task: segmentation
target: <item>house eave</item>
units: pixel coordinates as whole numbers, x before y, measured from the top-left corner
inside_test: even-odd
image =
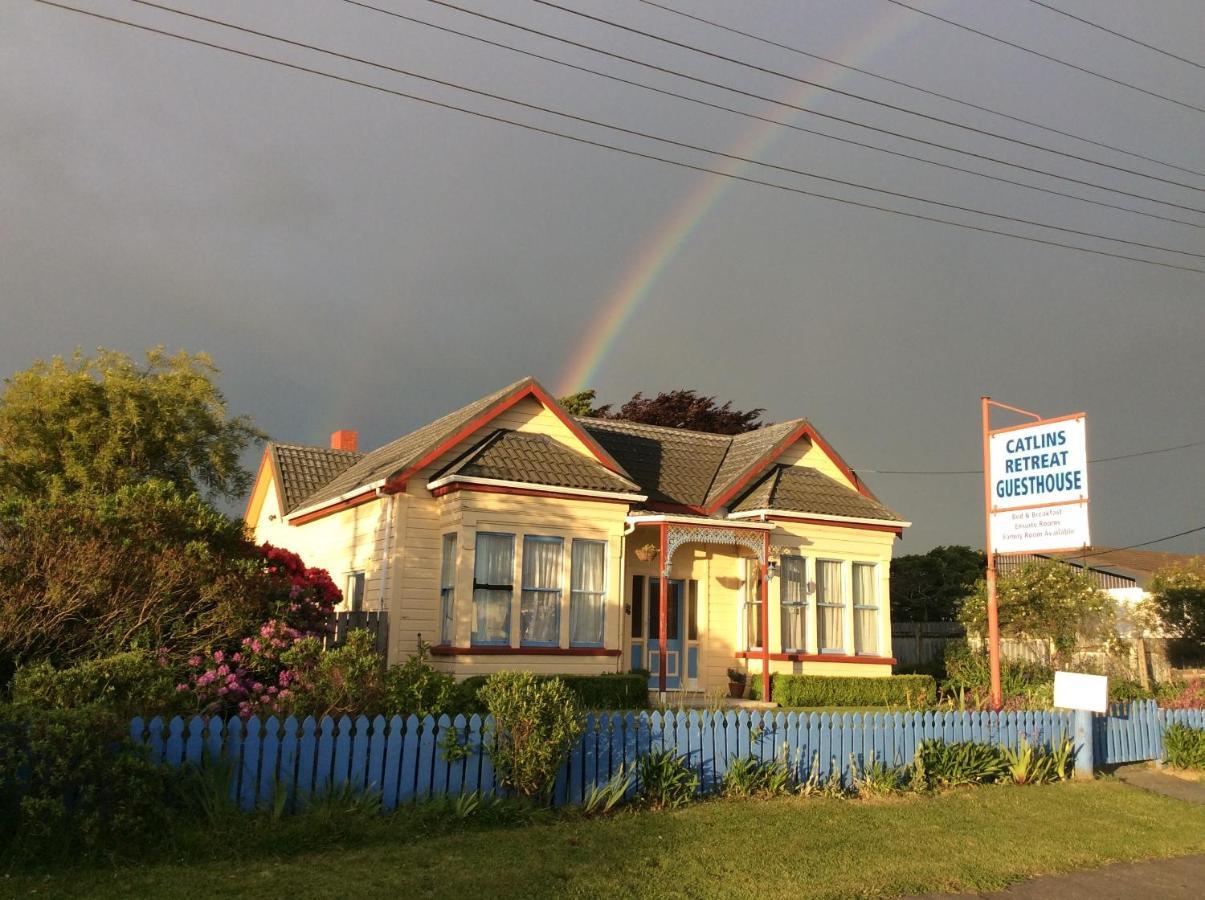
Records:
[[[830,521],[837,523],[861,525],[870,525],[900,529],[911,527],[911,522],[899,520],[839,516],[826,514],[810,513],[773,509],[759,509],[749,511],[729,514],[729,519],[766,518]]]
[[[458,483],[544,492],[572,497],[593,497],[622,500],[632,502],[642,502],[647,499],[646,495],[628,492],[573,488],[525,482],[451,474],[428,482],[426,488],[432,491]]]

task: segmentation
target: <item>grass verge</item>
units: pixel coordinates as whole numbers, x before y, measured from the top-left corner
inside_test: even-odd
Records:
[[[743,896],[821,898],[886,896],[933,891],[994,889],[1024,877],[1108,863],[1205,851],[1205,809],[1143,792],[1110,780],[1022,788],[997,786],[878,801],[799,799],[701,802],[675,812],[624,812],[598,821],[565,814],[545,824],[452,830],[412,810],[389,818],[360,816],[353,823],[249,820],[227,833],[185,836],[174,858],[139,865],[11,872],[0,881],[0,896],[204,898],[239,895],[296,900],[313,897],[720,897]]]

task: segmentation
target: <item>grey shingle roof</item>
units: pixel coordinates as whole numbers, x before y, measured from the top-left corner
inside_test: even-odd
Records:
[[[279,489],[283,511],[287,514],[297,507],[306,497],[344,472],[361,458],[362,454],[313,446],[306,446],[272,443],[271,450],[276,470],[279,474]]]
[[[623,467],[641,487],[651,501],[692,506],[702,505],[731,444],[729,436],[654,426],[622,420],[608,420],[582,417],[577,420]]]
[[[805,422],[801,419],[795,419],[733,436],[729,449],[706,497],[706,503],[711,504],[744,475],[780,442]]]
[[[432,481],[450,474],[551,486],[623,493],[639,493],[639,487],[636,483],[616,475],[597,462],[545,435],[499,429],[435,476]]]
[[[786,511],[889,521],[896,522],[903,521],[897,514],[878,501],[866,496],[811,467],[779,465],[774,467],[754,484],[732,507],[732,512],[747,512],[760,509],[776,509]]]
[[[513,393],[531,384],[534,379],[526,378],[456,410],[402,437],[366,454],[354,465],[305,498],[305,507],[339,497],[361,486],[371,484],[404,469],[421,458],[428,450]]]

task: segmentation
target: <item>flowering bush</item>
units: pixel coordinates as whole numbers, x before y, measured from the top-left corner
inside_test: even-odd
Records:
[[[258,549],[264,559],[267,585],[275,617],[299,632],[311,635],[321,633],[327,619],[343,596],[326,570],[306,566],[297,553],[265,543]]]
[[[1165,708],[1174,709],[1205,709],[1205,679],[1198,678],[1183,684],[1178,684],[1169,692],[1171,696],[1162,696],[1168,687],[1160,691],[1161,696],[1160,705]]]
[[[303,637],[301,633],[278,620],[271,620],[263,625],[255,636],[244,638],[239,650],[232,652],[217,650],[206,656],[195,655],[188,660],[189,670],[187,681],[176,686],[179,693],[192,692],[202,713],[223,714],[235,711],[242,718],[258,715],[283,715],[290,711],[296,691],[297,674],[285,666],[285,656]]]

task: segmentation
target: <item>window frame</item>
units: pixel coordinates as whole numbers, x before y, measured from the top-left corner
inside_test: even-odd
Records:
[[[782,646],[782,652],[790,654],[802,654],[807,652],[807,616],[808,606],[807,583],[807,557],[800,554],[784,554],[779,558],[779,571],[780,585],[779,590],[780,612],[780,642]],[[800,587],[800,600],[790,602],[784,598],[787,581],[787,559],[799,561],[802,580]],[[786,636],[788,632],[786,615],[787,609],[797,609],[802,623],[802,645],[796,647],[788,646]]]
[[[364,612],[364,606],[367,582],[366,571],[361,569],[347,571],[345,578],[344,604],[348,612]],[[358,602],[355,596],[358,592]]]
[[[516,546],[516,535],[512,532],[478,531],[475,536],[473,586],[473,621],[470,641],[472,646],[510,646],[515,580]],[[511,579],[509,584],[501,584],[481,583],[477,581],[477,542],[482,535],[510,538],[511,547]],[[486,640],[481,639],[478,632],[477,595],[478,590],[508,592],[510,596],[506,606],[505,635],[502,639]]]
[[[817,651],[821,654],[844,655],[846,651],[844,644],[844,635],[845,631],[844,614],[846,607],[844,592],[845,560],[816,558],[816,575],[817,589],[816,593]],[[838,623],[839,636],[841,643],[836,646],[825,646],[821,645],[822,621],[822,609],[839,609],[841,613]],[[836,566],[836,577],[834,581],[837,594],[837,602],[821,602],[821,565],[828,563]],[[832,635],[825,634],[826,639]]]
[[[764,627],[750,628],[750,614],[755,608],[760,611],[759,619],[766,614],[765,603],[762,598],[760,566],[757,560],[746,560],[746,571],[744,604],[742,610],[743,625],[745,633],[744,638],[745,652],[763,651],[762,638]],[[763,626],[762,622],[758,620],[758,626]],[[756,636],[750,633],[756,631]]]
[[[564,602],[564,565],[565,561],[564,548],[565,538],[560,536],[523,533],[523,556],[526,557],[528,542],[554,544],[559,547],[559,558],[557,586],[553,588],[528,588],[525,579],[525,565],[520,560],[520,598],[519,647],[559,647],[562,616],[562,606]],[[556,594],[555,613],[554,638],[549,641],[532,640],[523,635],[523,605],[528,593],[539,594]]]
[[[454,644],[456,627],[455,606],[455,588],[457,577],[457,551],[459,542],[457,532],[443,533],[441,541],[440,598],[440,644],[448,646]],[[445,577],[450,573],[450,582],[445,583]],[[449,561],[449,547],[451,551]]]
[[[570,565],[569,608],[568,613],[570,625],[569,647],[605,647],[607,615],[607,590],[609,567],[609,541],[595,538],[585,538],[573,537],[571,540]],[[602,564],[601,591],[586,591],[575,588],[573,583],[574,555],[579,544],[599,544],[603,547]],[[572,633],[573,612],[575,600],[578,596],[597,597],[602,609],[602,613],[599,640],[590,642],[574,641]]]
[[[853,611],[853,632],[854,652],[856,656],[880,657],[881,605],[879,598],[877,564],[863,561],[856,561],[851,563],[851,603]],[[873,652],[864,650],[859,647],[859,633],[857,614],[859,610],[865,611],[873,609],[875,616],[875,647]],[[859,567],[865,567],[871,569],[871,589],[875,604],[857,603],[858,584],[857,571]]]

